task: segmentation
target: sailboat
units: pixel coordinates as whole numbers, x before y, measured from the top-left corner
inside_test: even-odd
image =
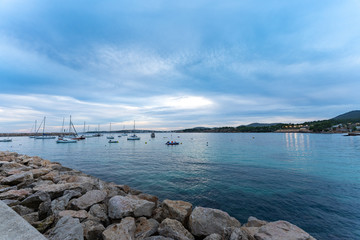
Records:
[[[139,138],[135,133],[135,119],[134,122],[134,126],[133,135],[129,136],[127,139],[128,140],[140,140],[140,136]]]
[[[128,135],[125,131],[125,126],[124,124],[123,132],[121,136],[128,136]]]
[[[110,136],[107,136],[107,139],[114,139],[114,136],[110,135]],[[110,123],[110,133],[111,135],[111,121]],[[109,142],[110,144],[110,141]]]
[[[29,136],[29,138],[35,138],[36,132],[37,134],[37,128],[36,130],[37,124],[37,120],[35,120],[34,129],[34,135],[33,136]]]
[[[0,142],[12,142],[12,139],[8,138],[6,139],[0,139]]]
[[[41,123],[39,129],[41,126],[42,125],[43,125],[43,135],[41,136],[35,136],[35,139],[54,139],[57,137],[53,136],[45,135],[45,124],[46,118],[45,116],[42,122],[42,124]]]
[[[76,143],[77,141],[76,139],[72,139],[60,136],[59,136],[57,141],[55,142],[58,143]],[[69,131],[69,135],[71,132],[71,128],[73,127],[76,134],[77,134],[75,129],[73,125],[71,120],[71,116],[70,115]]]

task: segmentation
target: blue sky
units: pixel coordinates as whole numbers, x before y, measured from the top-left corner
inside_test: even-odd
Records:
[[[139,1],[34,1],[0,0],[0,132],[30,131],[33,122],[47,116],[48,130],[55,131],[60,128],[63,118],[72,115],[74,123],[80,126],[85,121],[91,130],[100,124],[104,130],[108,129],[109,122],[113,122],[113,129],[131,128],[133,119],[137,121],[137,129],[175,129],[200,126],[235,126],[256,122],[302,122],[308,120],[326,119],[351,110],[359,109],[360,69],[360,2],[356,0],[303,0],[281,1],[272,0],[176,1],[147,0]]]

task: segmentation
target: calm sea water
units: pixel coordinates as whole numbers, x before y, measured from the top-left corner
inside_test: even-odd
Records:
[[[174,134],[156,134],[156,139],[150,139],[150,134],[139,134],[141,141],[127,141],[125,137],[121,137],[118,144],[108,144],[105,136],[98,138],[90,138],[74,144],[56,144],[55,140],[36,140],[25,137],[17,137],[10,143],[0,143],[0,150],[8,150],[30,155],[36,155],[54,161],[58,161],[64,165],[98,177],[106,181],[129,185],[134,188],[158,196],[162,199],[184,200],[190,202],[194,205],[222,209],[243,223],[251,216],[270,221],[282,219],[292,222],[319,239],[360,239],[360,137],[345,137],[341,135],[335,135],[280,133],[237,133],[233,134],[217,133],[194,133]],[[167,146],[163,143],[169,140],[177,140],[183,144],[176,146]]]

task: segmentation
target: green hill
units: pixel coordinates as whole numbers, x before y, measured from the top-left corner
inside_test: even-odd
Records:
[[[336,117],[331,119],[332,120],[360,120],[360,110],[353,110],[355,111],[351,111],[340,115]]]

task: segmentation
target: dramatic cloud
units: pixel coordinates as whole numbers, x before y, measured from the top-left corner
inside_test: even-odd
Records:
[[[301,1],[192,1],[171,2],[160,0],[152,0],[144,2],[124,1],[109,1],[90,4],[86,1],[12,1],[0,0],[0,132],[29,130],[35,119],[40,120],[46,115],[49,121],[49,130],[56,130],[61,126],[63,118],[71,114],[79,127],[85,120],[92,129],[100,124],[104,127],[113,122],[115,128],[132,125],[133,120],[137,120],[139,128],[158,129],[171,129],[201,126],[233,126],[254,122],[300,122],[308,120],[329,118],[347,111],[359,108],[360,96],[357,91],[360,87],[360,48],[358,43],[360,18],[358,11],[360,3],[354,0],[313,2],[309,0]]]

